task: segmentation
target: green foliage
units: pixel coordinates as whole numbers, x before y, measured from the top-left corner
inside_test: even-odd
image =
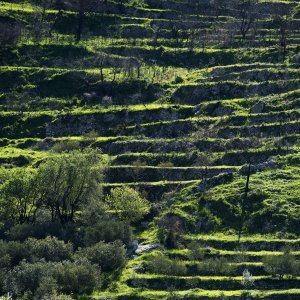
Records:
[[[102,194],[98,185],[101,179],[101,168],[99,171],[99,166],[101,162],[99,157],[96,151],[89,150],[84,151],[75,151],[52,158],[49,159],[39,167],[39,171],[37,176],[37,180],[39,188],[43,197],[44,205],[50,210],[52,220],[59,219],[62,223],[66,223],[74,221],[74,217],[80,208],[89,203],[89,200]],[[98,166],[98,170],[94,169]]]
[[[236,267],[227,262],[226,259],[222,258],[214,258],[216,259],[211,258],[213,259],[208,259],[197,264],[197,273],[205,275],[207,274],[216,275],[214,276],[220,275],[231,276],[235,274],[236,268]]]
[[[1,221],[6,220],[11,221],[22,224],[22,223],[29,222],[34,218],[35,212],[36,207],[40,205],[38,199],[39,199],[39,195],[37,183],[35,174],[27,172],[21,169],[22,170],[17,170],[10,174],[10,178],[1,186],[1,193],[0,197],[1,205]]]
[[[110,243],[100,242],[92,246],[81,249],[78,251],[78,255],[85,258],[91,262],[91,263],[99,266],[103,272],[108,272],[113,271],[124,266],[126,261],[126,251],[124,246],[121,241],[117,241]]]
[[[110,209],[117,215],[120,220],[123,220],[128,222],[133,223],[140,221],[145,215],[149,213],[150,206],[148,201],[140,196],[139,192],[131,188],[126,186],[122,187],[113,188],[110,192],[110,194],[106,197],[106,201]]]
[[[291,253],[290,253],[289,249],[286,249],[282,255],[271,255],[264,258],[263,261],[264,267],[266,271],[267,272],[273,276],[278,276],[282,279],[285,275],[288,276],[294,276],[299,274],[300,272],[300,265],[299,261],[297,261],[295,256]]]
[[[84,239],[86,245],[90,245],[98,243],[102,241],[107,242],[112,242],[116,240],[122,241],[125,245],[130,246],[133,237],[132,228],[128,224],[121,221],[111,220],[102,221],[87,227],[84,230],[85,234]]]
[[[80,144],[78,140],[68,140],[66,141],[62,141],[64,142],[57,143],[52,147],[52,151],[59,153],[73,151],[71,150],[76,150],[80,149]]]
[[[198,242],[194,241],[193,241],[188,245],[188,249],[189,251],[188,256],[191,261],[199,261],[203,260],[205,256],[206,250],[200,247]]]
[[[99,286],[100,282],[99,272],[96,267],[92,265],[86,260],[79,260],[74,262],[66,261],[62,263],[57,263],[37,262],[32,264],[24,261],[22,262],[8,273],[5,282],[5,289],[13,295],[21,295],[26,292],[30,292],[33,294],[37,293],[45,282],[51,282],[59,290],[68,294],[74,293],[79,294],[90,292],[97,286]]]
[[[172,260],[168,258],[163,254],[159,252],[149,257],[146,266],[147,271],[157,274],[162,274],[176,276],[183,276],[187,274],[187,269],[184,263],[180,261]]]
[[[101,280],[99,271],[97,267],[91,264],[87,259],[81,259],[74,262],[67,261],[54,266],[53,272],[53,276],[56,281],[61,288],[62,292],[69,294],[75,293],[76,294],[90,293],[97,287],[101,287]]]
[[[135,7],[142,8],[147,7],[145,0],[129,0],[128,3],[128,5]]]
[[[7,219],[20,224],[27,223],[34,221],[40,209],[44,207],[48,209],[51,216],[52,221],[58,220],[62,223],[72,222],[79,209],[88,204],[90,200],[101,195],[101,190],[98,185],[101,180],[101,169],[96,171],[95,167],[101,166],[101,160],[96,151],[88,150],[83,151],[74,151],[54,157],[50,158],[40,165],[37,172],[31,173],[23,170],[14,172],[9,180],[4,183],[1,194],[2,212],[2,220]]]
[[[299,152],[299,34],[298,30],[299,8],[297,1],[283,0],[233,1],[145,0],[57,1],[13,0],[0,3],[0,137],[0,258],[0,295],[10,291],[13,299],[47,300],[79,298],[144,299],[235,299],[239,298],[272,299],[299,298],[299,252],[278,252],[284,245],[299,248]],[[133,248],[141,244],[146,248],[159,248],[158,240],[166,247],[163,253],[134,253]],[[248,194],[245,198],[245,177],[242,166],[251,162],[253,166]],[[125,246],[133,257],[137,256],[134,261],[128,261]],[[89,149],[81,150],[88,147],[101,148],[101,152]],[[105,166],[104,155],[112,166]],[[150,204],[145,198],[154,203],[150,213]],[[238,240],[237,231],[244,235]],[[274,157],[274,164],[267,164]]]
[[[66,260],[70,260],[73,254],[73,248],[72,244],[61,241],[54,237],[47,237],[41,240],[30,238],[24,242],[23,246],[27,253],[28,253],[27,260],[33,262],[40,260],[52,261],[57,262]]]

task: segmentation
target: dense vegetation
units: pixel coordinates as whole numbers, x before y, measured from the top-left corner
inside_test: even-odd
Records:
[[[300,122],[300,3],[289,0],[7,0],[0,2],[0,299],[48,300],[95,299],[300,299]]]

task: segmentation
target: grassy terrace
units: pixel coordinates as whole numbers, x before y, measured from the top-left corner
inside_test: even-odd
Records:
[[[7,26],[15,35],[11,44],[0,43],[0,185],[17,171],[33,172],[44,162],[63,153],[90,147],[99,150],[98,155],[105,164],[101,186],[105,196],[121,186],[134,188],[151,203],[151,209],[141,222],[132,222],[134,238],[139,244],[137,252],[128,244],[126,264],[112,272],[103,271],[102,285],[87,292],[75,292],[79,299],[139,300],[240,299],[300,299],[300,68],[300,6],[298,1],[280,0],[259,0],[246,14],[232,1],[205,1],[169,0],[121,1],[109,0],[96,2],[83,13],[83,26],[78,40],[78,7],[69,0],[60,11],[53,3],[44,9],[27,1],[0,1],[0,26]],[[76,243],[85,237],[81,227],[76,229]],[[8,233],[0,219],[0,239]],[[120,212],[116,209],[108,212],[111,220]],[[37,291],[25,299],[40,299]],[[277,271],[293,264],[289,271]],[[0,258],[0,270],[5,262]],[[0,279],[0,296],[3,283]],[[245,186],[248,176],[249,186]]]

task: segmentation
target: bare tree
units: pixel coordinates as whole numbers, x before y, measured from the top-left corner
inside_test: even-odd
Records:
[[[250,162],[248,168],[247,172],[247,176],[245,188],[244,193],[241,197],[240,205],[241,207],[241,212],[239,225],[238,238],[238,242],[240,242],[241,237],[244,226],[245,220],[247,203],[249,190],[250,177],[251,173],[251,164]]]
[[[284,59],[286,55],[288,43],[288,35],[291,27],[292,13],[290,9],[287,11],[281,9],[276,9],[272,17],[273,24],[277,30],[278,42],[278,44],[282,52],[283,58]]]
[[[242,40],[245,41],[246,37],[247,34],[255,22],[257,17],[257,1],[255,0],[235,0],[235,9],[237,10],[239,19],[239,30],[242,37]]]

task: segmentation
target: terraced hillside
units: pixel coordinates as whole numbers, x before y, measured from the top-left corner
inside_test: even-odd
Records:
[[[105,193],[116,187],[129,186],[135,188],[152,203],[151,212],[135,229],[136,248],[132,250],[126,266],[100,290],[94,291],[91,296],[97,299],[300,299],[300,69],[300,6],[297,1],[261,0],[257,1],[157,0],[133,1],[95,1],[79,7],[72,1],[61,1],[62,7],[46,0],[35,6],[33,1],[0,1],[0,24],[2,28],[0,51],[0,164],[2,172],[7,176],[17,168],[36,168],[43,160],[69,150],[91,147],[100,149],[108,164],[105,170],[103,188]],[[282,257],[293,264],[293,271],[277,272],[271,262]]]

